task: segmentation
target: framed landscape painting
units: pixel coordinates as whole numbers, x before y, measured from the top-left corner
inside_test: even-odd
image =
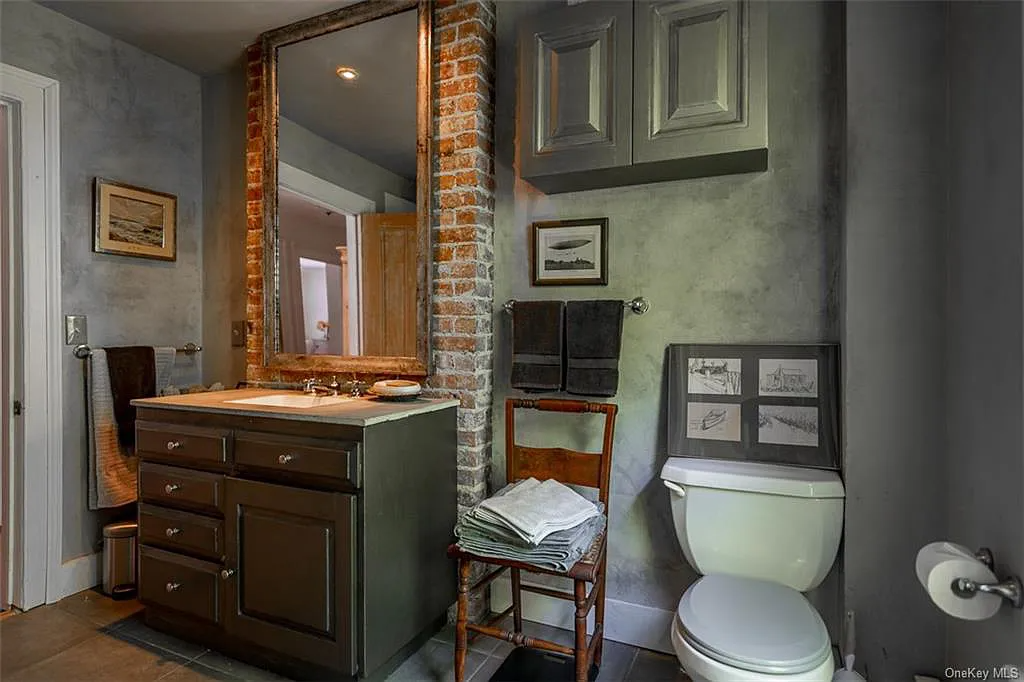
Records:
[[[608,281],[608,245],[607,240],[608,218],[583,219],[536,222],[532,224],[531,255],[531,282],[533,286],[548,285],[606,285]]]
[[[174,261],[176,257],[176,196],[164,193],[102,179],[95,178],[95,205],[94,248],[95,252]]]

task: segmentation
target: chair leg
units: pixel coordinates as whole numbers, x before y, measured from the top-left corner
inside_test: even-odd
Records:
[[[521,576],[520,569],[516,568],[510,568],[513,609],[513,618],[514,632],[521,633],[523,628],[522,619],[522,613]]]
[[[456,638],[454,668],[454,682],[464,682],[465,662],[468,645],[467,629],[468,605],[471,565],[470,561],[466,559],[459,559],[459,581],[457,602]]]
[[[586,630],[587,626],[586,593],[586,582],[582,580],[574,580],[575,622],[575,682],[587,682],[588,675]]]
[[[606,571],[607,555],[605,555],[598,577],[598,583],[594,588],[599,590],[596,597],[595,608],[595,632],[599,638],[595,648],[594,663],[599,669],[602,659],[604,631],[603,627],[605,611],[606,585]]]

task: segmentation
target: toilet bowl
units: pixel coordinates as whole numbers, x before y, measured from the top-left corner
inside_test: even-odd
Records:
[[[677,537],[688,561],[702,576],[682,594],[671,630],[671,641],[683,668],[695,682],[830,682],[834,667],[832,647],[824,622],[802,593],[818,586],[829,572],[837,552],[842,526],[843,486],[836,472],[778,465],[671,457],[660,474],[672,494],[671,505]]]

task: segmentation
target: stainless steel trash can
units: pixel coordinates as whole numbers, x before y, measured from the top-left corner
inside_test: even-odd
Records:
[[[137,570],[137,523],[132,521],[107,524],[103,529],[103,592],[113,598],[127,598],[135,595]]]

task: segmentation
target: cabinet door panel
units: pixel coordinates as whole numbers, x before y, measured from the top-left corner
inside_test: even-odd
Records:
[[[766,55],[767,8],[742,0],[672,0],[657,2],[647,0],[636,3],[634,138],[634,162],[657,161],[748,150],[766,146]]]
[[[226,482],[228,564],[236,571],[229,585],[225,625],[230,634],[278,652],[350,674],[355,673],[354,618],[354,551],[356,512],[354,495],[328,493],[230,478]]]
[[[632,9],[629,2],[589,2],[584,6],[562,8],[524,21],[520,32],[522,104],[521,161],[523,177],[605,168],[627,165],[630,160]]]

